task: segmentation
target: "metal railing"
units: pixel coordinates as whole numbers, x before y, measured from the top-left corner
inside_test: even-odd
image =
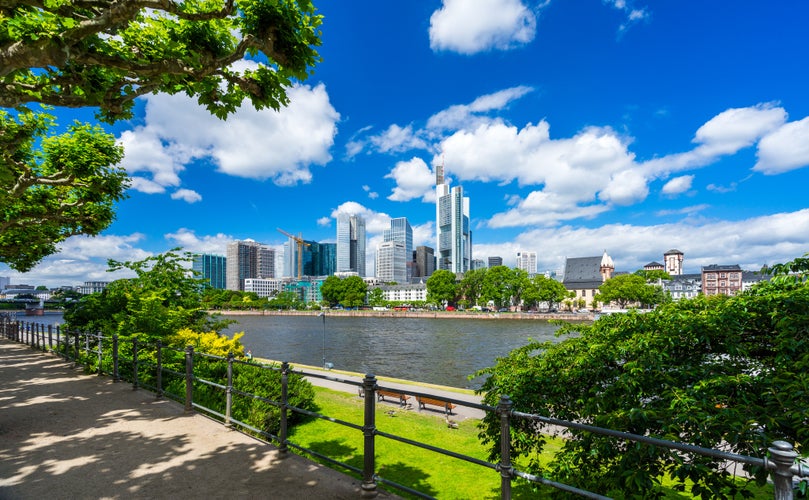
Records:
[[[402,389],[380,385],[374,375],[366,375],[361,382],[320,373],[291,369],[287,362],[276,365],[266,365],[235,359],[232,353],[225,357],[196,352],[190,345],[184,350],[167,347],[158,342],[147,344],[130,339],[122,362],[122,347],[117,336],[63,331],[58,327],[29,323],[0,320],[0,335],[43,351],[52,351],[77,364],[82,363],[102,374],[111,375],[115,381],[129,380],[135,390],[142,387],[154,391],[158,398],[166,396],[183,403],[186,411],[198,411],[219,419],[229,428],[236,426],[277,444],[282,457],[292,448],[360,475],[363,498],[375,497],[380,483],[421,498],[433,498],[414,489],[378,475],[375,466],[375,437],[381,437],[491,469],[500,476],[501,499],[510,499],[513,479],[518,478],[589,498],[603,499],[607,497],[518,470],[510,460],[511,419],[523,419],[568,429],[576,429],[611,437],[762,468],[771,473],[775,500],[792,500],[794,493],[794,482],[809,478],[809,467],[803,465],[792,445],[784,441],[775,441],[768,450],[769,458],[753,457],[573,422],[514,411],[511,399],[504,395],[495,407],[423,392],[407,390],[408,397],[425,398],[497,414],[501,424],[500,462],[492,463],[436,446],[378,430],[375,420],[378,391],[386,391],[405,394]],[[290,405],[289,378],[292,374],[323,379],[356,387],[364,400],[363,423],[359,425]],[[295,443],[288,439],[290,412],[354,429],[363,434],[363,468],[356,467]],[[255,394],[241,391],[233,385],[234,368],[246,365],[258,369],[280,372],[281,400],[274,400]],[[270,405],[280,410],[280,423],[277,435],[232,417],[233,396],[253,399]],[[224,381],[207,380],[195,375],[195,359],[226,363]],[[194,401],[195,388],[209,387],[224,394],[223,409],[207,407]],[[183,371],[176,370],[164,364],[166,357],[182,360]],[[174,387],[184,386],[183,394],[167,390],[165,376],[172,378]]]

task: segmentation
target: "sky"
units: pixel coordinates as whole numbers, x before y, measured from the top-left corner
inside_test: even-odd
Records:
[[[319,242],[336,242],[336,215],[342,211],[366,218],[368,270],[373,270],[374,251],[392,217],[407,217],[414,230],[414,244],[435,247],[435,166],[443,164],[446,178],[469,196],[474,259],[501,256],[505,265],[515,265],[517,251],[536,251],[539,271],[563,271],[565,258],[610,254],[618,271],[633,271],[675,249],[683,251],[685,273],[697,273],[704,264],[738,264],[751,271],[809,253],[809,3],[801,0],[714,2],[683,0],[456,0],[316,1],[323,21],[321,57],[311,77],[289,89],[290,105],[279,111],[256,111],[247,104],[226,121],[218,120],[185,96],[156,95],[138,99],[135,118],[108,128],[126,148],[123,164],[133,179],[128,198],[118,205],[116,221],[98,237],[73,237],[60,245],[61,250],[24,275],[0,264],[0,276],[11,276],[11,282],[53,287],[118,277],[106,272],[106,259],[137,260],[174,248],[224,255],[229,241],[251,239],[280,249],[287,239],[277,228]],[[57,110],[61,123],[92,119],[92,111]]]

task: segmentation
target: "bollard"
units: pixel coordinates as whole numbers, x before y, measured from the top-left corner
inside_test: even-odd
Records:
[[[103,337],[100,331],[97,333],[98,365],[98,371],[97,375],[102,377],[103,373]]]
[[[372,374],[366,374],[363,380],[363,386],[365,397],[363,435],[364,433],[364,457],[363,480],[361,487],[361,496],[364,498],[372,498],[376,497],[378,493],[375,478],[375,405],[376,399],[375,395],[376,383],[376,377]]]
[[[224,424],[227,429],[232,429],[231,415],[232,409],[232,394],[233,372],[234,355],[232,351],[227,354],[227,372],[226,395],[225,420]]]
[[[185,378],[186,382],[185,412],[189,412],[193,411],[193,357],[194,349],[192,345],[187,345],[185,353],[186,374]]]
[[[780,440],[774,442],[768,450],[771,456],[770,461],[775,464],[775,469],[772,474],[774,489],[774,496],[775,500],[792,500],[793,496],[792,473],[791,468],[798,456],[797,452],[794,451],[792,444]]]
[[[288,433],[288,386],[289,364],[288,362],[282,362],[281,371],[281,402],[280,413],[279,450],[281,458],[286,458],[288,455],[288,447],[287,443]]]
[[[510,418],[513,404],[509,396],[502,394],[498,406],[497,411],[500,416],[501,424],[500,449],[501,455],[498,467],[501,477],[501,499],[508,500],[511,498],[511,482],[513,471],[510,459]]]

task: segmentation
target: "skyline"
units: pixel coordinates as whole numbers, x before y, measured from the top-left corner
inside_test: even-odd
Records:
[[[565,258],[601,255],[606,249],[620,271],[634,271],[675,247],[685,253],[685,273],[713,264],[736,264],[752,270],[809,252],[809,213],[805,194],[809,173],[809,114],[807,57],[809,4],[792,0],[769,6],[742,0],[729,9],[692,2],[632,2],[625,0],[452,0],[394,4],[355,0],[349,10],[326,2],[318,6],[324,18],[320,63],[309,80],[289,90],[290,106],[278,112],[243,108],[224,123],[183,96],[150,96],[138,100],[134,119],[108,127],[125,147],[124,165],[134,178],[129,198],[118,205],[118,220],[98,238],[73,237],[30,273],[19,274],[0,264],[0,274],[17,284],[71,285],[117,277],[106,272],[106,258],[135,261],[180,245],[190,251],[225,255],[228,241],[251,239],[282,251],[285,240],[278,227],[311,241],[336,242],[336,214],[355,213],[364,217],[368,236],[366,262],[372,270],[375,251],[391,218],[406,217],[413,227],[413,245],[435,247],[435,167],[442,164],[451,187],[461,186],[470,200],[473,260],[497,256],[513,268],[518,251],[536,252],[538,271],[563,270]],[[92,110],[55,110],[62,128],[75,118],[93,122]]]

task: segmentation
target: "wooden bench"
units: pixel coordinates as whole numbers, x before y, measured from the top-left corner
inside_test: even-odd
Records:
[[[396,401],[403,406],[407,404],[407,400],[411,397],[400,392],[385,390],[377,390],[377,397],[379,401],[385,401],[386,397]]]
[[[423,407],[425,410],[427,404],[443,408],[446,414],[452,415],[452,410],[456,405],[449,402],[426,397],[416,396],[420,411]]]

